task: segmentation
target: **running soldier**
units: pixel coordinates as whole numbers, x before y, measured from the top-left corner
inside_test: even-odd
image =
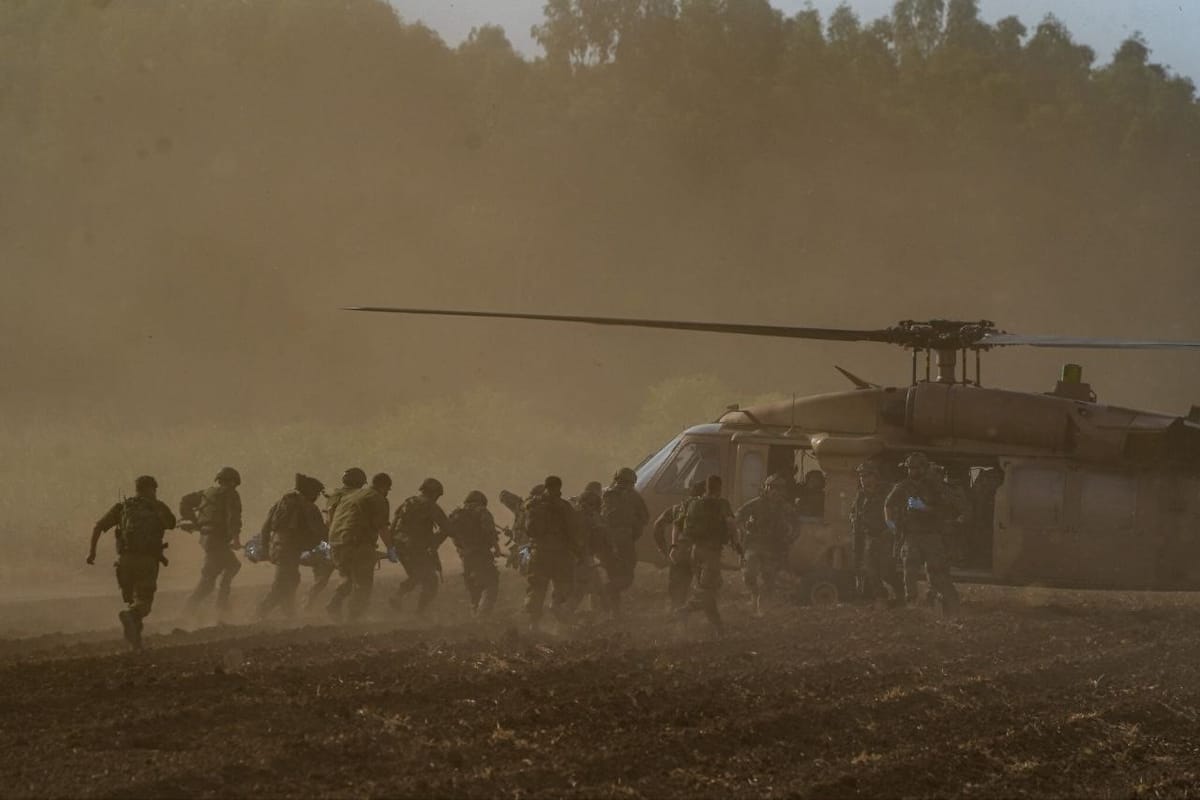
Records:
[[[928,577],[930,593],[941,599],[943,615],[956,618],[959,607],[959,596],[949,574],[950,567],[945,537],[946,524],[970,509],[956,510],[942,483],[933,477],[927,457],[921,453],[912,453],[904,462],[909,476],[895,485],[885,500],[885,517],[888,527],[899,534],[904,570],[905,599],[910,604],[917,601],[919,573],[923,564]]]
[[[791,528],[789,520],[790,509],[780,482],[772,476],[765,481],[760,495],[741,506],[736,513],[737,526],[743,534],[741,542],[744,551],[743,564],[743,579],[751,597],[754,616],[762,617],[762,597],[774,598],[777,573],[786,567],[787,553]]]
[[[684,547],[673,547],[671,543],[675,522],[682,519],[688,502],[705,494],[706,486],[705,481],[697,481],[691,485],[688,498],[675,505],[668,508],[658,517],[653,526],[653,535],[657,549],[668,562],[668,600],[670,612],[677,613],[687,601],[693,577],[690,551]]]
[[[620,615],[620,594],[632,587],[637,558],[635,544],[649,520],[648,510],[643,499],[635,487],[637,476],[633,470],[627,467],[619,470],[614,476],[613,482],[602,494],[601,520],[604,526],[608,542],[603,562],[608,582],[606,586],[609,608],[615,618]]]
[[[390,511],[387,495],[392,485],[392,479],[385,473],[379,473],[373,477],[370,485],[344,495],[336,507],[330,527],[329,538],[331,560],[342,578],[326,610],[336,620],[342,620],[343,605],[348,606],[346,613],[348,620],[353,622],[361,618],[368,608],[373,586],[374,574],[378,561],[376,542],[382,538],[388,549],[388,559],[398,563],[388,526]]]
[[[461,560],[464,581],[469,597],[473,616],[480,617],[487,616],[493,610],[498,594],[500,576],[494,561],[501,555],[494,518],[487,507],[487,498],[481,491],[475,490],[467,495],[462,506],[452,511],[448,517],[447,530]]]
[[[607,609],[605,582],[602,570],[598,564],[607,546],[605,531],[600,515],[602,506],[601,487],[598,482],[589,483],[583,493],[572,502],[578,516],[582,545],[575,572],[573,589],[569,605],[571,612],[577,610],[585,598],[591,597],[591,612],[599,612]]]
[[[447,536],[448,520],[437,501],[444,492],[442,484],[436,479],[428,478],[420,485],[418,494],[406,499],[397,510],[392,523],[392,537],[401,563],[407,574],[390,601],[391,606],[398,611],[402,608],[403,597],[419,587],[416,611],[421,616],[436,596],[442,576],[442,569],[438,549]]]
[[[95,564],[97,545],[101,534],[115,527],[117,558],[115,569],[118,583],[126,608],[118,613],[125,638],[133,650],[141,650],[143,621],[150,613],[157,587],[157,580],[160,564],[165,565],[163,536],[165,531],[176,528],[176,518],[169,508],[157,498],[157,482],[152,476],[139,476],[135,482],[135,495],[116,504],[94,525],[86,563]]]
[[[217,588],[216,606],[218,622],[226,622],[230,613],[230,597],[232,581],[241,568],[241,563],[234,552],[241,547],[242,505],[238,490],[241,480],[239,472],[231,467],[223,467],[217,474],[214,485],[202,490],[196,513],[196,523],[204,556],[200,581],[185,605],[185,614],[191,616],[196,613],[200,604]]]
[[[884,504],[888,491],[877,466],[868,462],[857,467],[860,487],[853,502],[850,514],[850,524],[853,537],[855,566],[864,576],[864,594],[866,598],[884,601],[888,599],[888,587],[892,588],[893,604],[903,604],[905,599],[903,584],[896,568],[894,536],[885,519]]]
[[[302,554],[318,546],[328,535],[327,527],[315,502],[325,487],[318,479],[296,473],[293,490],[286,493],[271,509],[264,527],[262,544],[275,568],[274,579],[270,590],[260,603],[257,612],[259,619],[264,618],[277,606],[289,620],[295,613],[295,596],[300,583],[300,568]]]
[[[581,546],[577,513],[561,495],[562,481],[558,476],[548,476],[543,485],[545,490],[539,495],[533,496],[525,503],[526,523],[530,546],[530,557],[525,605],[530,631],[537,632],[542,616],[547,590],[553,583],[553,590],[550,609],[561,626],[570,623],[568,602],[571,596],[575,567]]]
[[[719,476],[711,475],[706,481],[706,494],[687,503],[682,519],[676,522],[674,528],[675,537],[674,548],[688,548],[694,576],[692,595],[680,612],[684,620],[690,612],[703,611],[717,636],[723,636],[725,628],[716,602],[721,584],[721,556],[723,547],[729,545],[741,556],[742,550],[735,537],[736,520],[728,501],[721,497],[722,482]]]
[[[327,586],[336,569],[328,555],[328,529],[331,524],[334,513],[342,498],[348,494],[365,486],[367,482],[367,476],[361,468],[351,466],[343,474],[341,487],[325,495],[326,505],[324,516],[326,535],[321,544],[304,554],[306,564],[312,568],[314,581],[308,593],[305,605],[305,611],[311,610],[317,599]]]

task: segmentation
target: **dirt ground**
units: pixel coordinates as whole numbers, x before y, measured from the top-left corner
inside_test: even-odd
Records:
[[[967,587],[962,625],[946,624],[924,608],[886,611],[851,604],[831,609],[780,607],[758,620],[748,616],[731,575],[723,595],[730,636],[712,642],[700,620],[682,632],[662,612],[663,574],[643,565],[628,620],[592,624],[564,635],[517,633],[520,584],[506,574],[502,607],[489,625],[469,622],[460,583],[449,578],[438,601],[439,619],[424,623],[390,613],[383,601],[392,584],[377,584],[375,621],[359,627],[335,627],[314,616],[297,628],[263,624],[177,629],[181,594],[163,595],[149,621],[146,652],[127,654],[117,632],[115,591],[99,597],[0,605],[0,689],[0,767],[4,797],[366,796],[463,797],[1197,797],[1200,775],[1200,597]],[[247,608],[261,589],[247,586],[236,598]],[[38,628],[76,632],[20,636]]]

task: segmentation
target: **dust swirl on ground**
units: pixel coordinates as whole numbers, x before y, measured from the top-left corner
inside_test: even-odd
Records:
[[[164,597],[150,622],[145,653],[125,653],[116,629],[0,640],[0,767],[7,797],[444,796],[477,797],[1062,797],[1189,797],[1200,783],[1200,599],[1185,595],[1059,592],[968,587],[962,625],[946,624],[924,608],[890,612],[850,605],[829,609],[778,607],[762,619],[750,618],[732,585],[724,598],[730,636],[713,642],[700,621],[682,631],[662,612],[661,576],[644,567],[628,620],[587,625],[564,635],[518,633],[520,584],[505,575],[503,602],[491,623],[470,622],[458,584],[443,586],[438,618],[424,623],[386,612],[387,581],[377,587],[376,621],[358,627],[335,627],[314,616],[295,628],[265,624],[175,629],[179,596]],[[116,611],[116,598],[78,601],[81,612]]]

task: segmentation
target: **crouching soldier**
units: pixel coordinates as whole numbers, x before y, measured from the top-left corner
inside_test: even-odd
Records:
[[[95,563],[97,543],[103,533],[115,527],[117,548],[116,577],[126,608],[118,613],[125,639],[134,650],[140,650],[143,621],[150,613],[156,591],[160,564],[165,565],[163,534],[176,526],[176,518],[167,505],[157,499],[157,482],[152,476],[139,476],[135,483],[136,495],[114,505],[94,526],[87,561],[90,566]]]
[[[269,560],[275,567],[274,579],[270,590],[260,603],[257,612],[260,618],[265,617],[278,606],[288,618],[294,617],[296,593],[300,583],[300,567],[302,554],[320,544],[327,534],[326,527],[316,503],[324,487],[320,480],[297,473],[293,490],[285,494],[271,509],[264,530],[265,540],[261,543],[269,554]]]
[[[497,531],[494,519],[487,507],[487,498],[481,491],[475,490],[467,495],[462,506],[452,511],[448,517],[448,532],[462,563],[463,577],[470,601],[473,616],[480,617],[490,614],[496,602],[499,586],[499,573],[494,560],[500,556]]]

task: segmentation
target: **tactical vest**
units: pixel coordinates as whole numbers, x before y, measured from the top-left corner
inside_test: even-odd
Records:
[[[117,529],[117,548],[119,554],[134,553],[158,556],[162,553],[162,542],[164,531],[163,521],[156,502],[148,498],[134,497],[122,502],[120,518]]]
[[[694,544],[717,546],[725,543],[728,535],[725,510],[728,505],[719,497],[701,497],[693,500],[686,505],[683,528],[684,536]]]

